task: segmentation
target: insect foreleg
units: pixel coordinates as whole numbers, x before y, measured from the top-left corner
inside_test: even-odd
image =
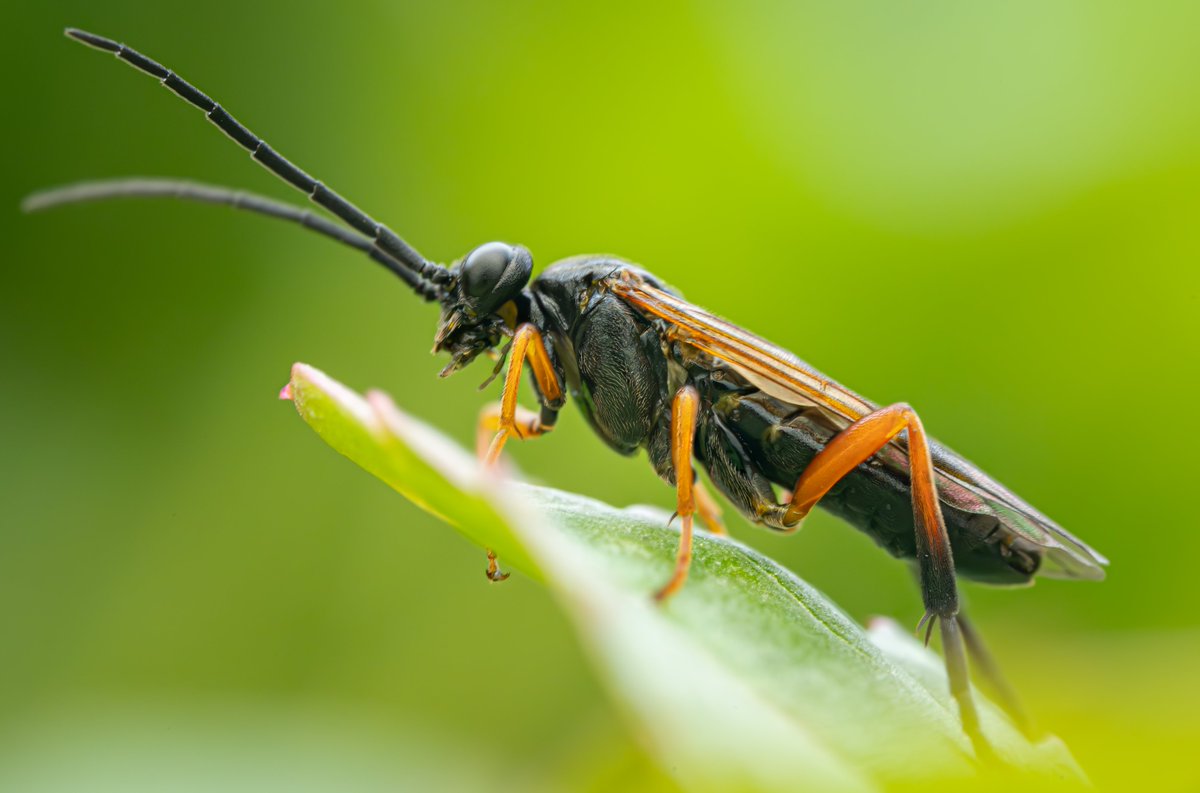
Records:
[[[481,463],[490,464],[496,460],[489,461],[489,451],[498,434],[507,425],[502,417],[503,407],[502,402],[494,402],[481,409],[477,425],[476,440],[476,454]],[[508,425],[510,431],[520,439],[532,438],[550,431],[553,425],[543,425],[539,414],[524,408],[518,405]]]
[[[563,397],[562,390],[540,334],[533,325],[526,323],[517,328],[513,341],[501,401],[483,408],[477,425],[476,450],[481,462],[488,467],[495,464],[509,435],[514,434],[522,440],[539,436],[553,429],[557,413],[557,408],[544,406],[539,415],[520,407],[517,403],[521,374],[525,362],[528,358],[539,394],[551,405],[561,404]],[[489,581],[498,582],[507,579],[510,575],[500,570],[496,554],[488,548],[488,565],[486,573]]]
[[[490,548],[486,550],[488,565],[485,573],[489,581],[494,582],[501,582],[508,579],[510,574],[500,570],[497,556]]]
[[[544,400],[551,405],[561,404],[563,395],[557,375],[547,353],[541,334],[533,325],[526,323],[517,328],[513,340],[500,403],[484,410],[480,417],[478,437],[490,432],[495,433],[485,450],[481,442],[476,447],[483,451],[482,458],[485,465],[493,465],[498,459],[508,437],[514,434],[521,439],[536,437],[553,429],[557,413],[557,408],[544,407],[539,415],[520,409],[517,403],[521,375],[524,363],[528,359],[538,391]]]

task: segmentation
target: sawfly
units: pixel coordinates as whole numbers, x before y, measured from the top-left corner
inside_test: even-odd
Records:
[[[599,438],[622,455],[644,450],[657,475],[674,487],[681,532],[674,568],[654,597],[664,602],[684,586],[690,564],[694,518],[723,533],[716,504],[695,475],[695,464],[703,468],[714,487],[749,520],[779,532],[795,532],[815,505],[826,509],[870,536],[891,555],[914,563],[924,603],[925,642],[939,625],[949,680],[963,726],[980,755],[991,755],[968,685],[967,654],[996,684],[1006,709],[1023,725],[1019,708],[959,605],[957,577],[999,585],[1028,584],[1037,576],[1100,580],[1106,559],[959,455],[929,438],[917,413],[905,403],[879,407],[801,361],[793,354],[693,304],[649,271],[614,256],[580,256],[555,263],[532,279],[533,256],[522,246],[489,241],[447,268],[427,260],[395,233],[279,154],[207,95],[156,61],[107,38],[69,28],[65,34],[147,73],[193,106],[269,171],[299,190],[343,224],[295,207],[235,190],[170,180],[129,179],[78,184],[30,196],[26,209],[122,197],[167,197],[228,205],[295,223],[363,252],[402,280],[419,298],[441,306],[433,350],[450,355],[441,376],[457,372],[483,353],[498,360],[492,376],[504,373],[500,403],[484,410],[479,421],[479,454],[487,464],[495,463],[509,438],[528,440],[551,432],[569,394]],[[527,368],[540,407],[536,412],[518,407],[518,385]],[[505,578],[489,551],[488,578]]]

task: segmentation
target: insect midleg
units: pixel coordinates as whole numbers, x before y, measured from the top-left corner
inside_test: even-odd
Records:
[[[880,409],[864,416],[840,432],[811,461],[799,477],[782,521],[785,527],[795,529],[817,502],[841,479],[881,449],[901,432],[907,429],[918,563],[923,601],[926,609],[921,625],[929,624],[926,643],[935,621],[940,621],[943,649],[951,692],[958,704],[963,727],[981,757],[992,757],[992,750],[980,730],[978,713],[971,695],[963,639],[957,619],[958,597],[953,559],[943,515],[938,501],[928,440],[919,418],[909,405],[901,403]]]
[[[722,518],[722,511],[718,503],[709,491],[704,482],[697,477],[693,485],[696,505],[696,512],[702,522],[711,533],[727,537],[729,533],[724,525]]]
[[[692,456],[700,399],[696,387],[685,384],[675,395],[672,402],[671,419],[671,458],[675,473],[677,496],[676,512],[681,520],[681,533],[673,576],[654,596],[660,603],[676,593],[685,584],[692,557],[692,538],[693,520],[696,504],[694,484],[695,476],[692,466]]]
[[[561,389],[540,333],[532,324],[525,323],[518,327],[514,336],[500,404],[486,409],[481,414],[478,433],[495,432],[483,456],[483,462],[490,466],[497,461],[505,443],[512,433],[523,439],[539,436],[553,429],[556,411],[545,409],[538,415],[520,409],[517,403],[521,373],[527,357],[538,389],[545,401],[557,404],[562,398]]]

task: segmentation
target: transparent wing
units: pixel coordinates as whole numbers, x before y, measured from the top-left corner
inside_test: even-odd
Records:
[[[797,356],[678,297],[645,283],[635,272],[626,271],[611,281],[611,290],[634,307],[671,325],[675,339],[727,363],[768,395],[788,403],[819,408],[835,427],[843,427],[876,410],[877,406],[806,364]],[[934,443],[932,452],[940,500],[967,512],[992,515],[1013,531],[1044,549],[1044,562],[1038,573],[1049,577],[1102,580],[1107,559],[1046,517],[964,458],[940,444]],[[904,472],[908,467],[906,443],[900,438],[880,453],[886,464]]]

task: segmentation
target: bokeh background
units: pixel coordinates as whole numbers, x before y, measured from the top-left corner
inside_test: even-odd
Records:
[[[0,789],[18,790],[672,789],[621,721],[545,590],[522,578],[488,587],[480,552],[327,449],[276,396],[293,360],[309,361],[356,388],[374,386],[465,443],[470,441],[484,367],[441,382],[429,350],[436,313],[363,258],[295,228],[213,207],[127,201],[21,217],[17,201],[31,190],[83,178],[171,174],[295,198],[194,112],[144,76],[61,38],[68,23],[122,39],[190,78],[276,147],[442,261],[494,237],[529,245],[539,266],[578,252],[614,251],[650,267],[698,302],[780,343],[876,401],[911,401],[929,428],[1113,560],[1104,584],[1043,581],[1030,590],[966,589],[970,607],[1040,724],[1061,736],[1100,786],[1188,790],[1200,785],[1200,614],[1195,421],[1200,303],[1200,6],[1188,2],[657,4],[286,2],[175,4],[114,1],[6,4],[3,22],[0,344]],[[915,625],[921,603],[906,570],[837,520],[819,514],[798,537],[776,538],[734,519],[735,534],[783,561],[860,619],[882,613]],[[613,456],[569,408],[553,438],[511,449],[530,477],[618,503],[671,503],[644,460]]]

